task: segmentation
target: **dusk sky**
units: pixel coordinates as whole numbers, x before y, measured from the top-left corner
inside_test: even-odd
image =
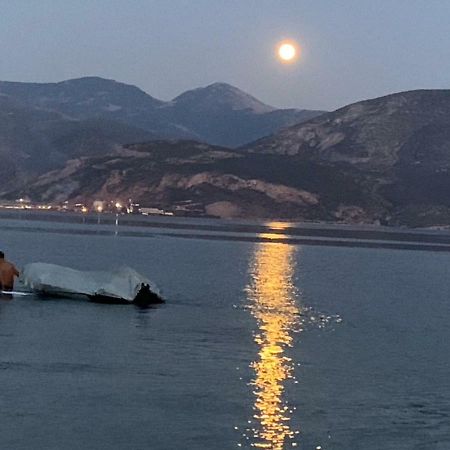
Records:
[[[293,107],[331,110],[352,102],[400,91],[422,88],[450,88],[450,0],[285,0],[281,1],[251,0],[141,0],[0,0],[0,80],[50,82],[91,75],[101,76],[136,85],[154,97],[167,101],[185,90],[219,81],[230,83],[248,92],[266,103],[279,107]],[[282,65],[275,56],[275,44],[286,38],[295,39],[303,49],[301,60],[291,65]]]

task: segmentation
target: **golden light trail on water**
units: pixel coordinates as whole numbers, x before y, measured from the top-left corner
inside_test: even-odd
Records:
[[[251,446],[276,450],[282,450],[288,442],[293,439],[298,432],[293,430],[290,425],[292,411],[283,397],[286,380],[294,378],[293,361],[286,354],[286,349],[292,346],[293,334],[299,326],[299,308],[296,303],[293,280],[295,265],[295,247],[276,242],[270,243],[261,243],[257,245],[250,269],[251,281],[247,289],[247,294],[251,313],[257,321],[258,329],[254,338],[259,348],[258,357],[251,365],[255,374],[252,384],[254,388],[254,415],[257,425],[252,428],[254,442]],[[292,440],[290,446],[295,444]]]

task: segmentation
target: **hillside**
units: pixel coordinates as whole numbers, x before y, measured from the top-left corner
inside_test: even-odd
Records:
[[[282,128],[303,122],[322,113],[321,111],[300,110],[292,109],[277,109],[263,103],[246,93],[230,85],[223,83],[215,83],[209,86],[186,92],[175,99],[163,108],[168,117],[183,125],[187,129],[191,130],[196,138],[212,144],[221,145],[233,148],[258,139],[263,136],[268,136]]]
[[[383,203],[383,222],[424,225],[450,223],[450,175],[450,90],[419,90],[394,94],[353,104],[296,126],[283,130],[274,136],[254,143],[247,147],[247,151],[262,154],[285,155],[295,156],[304,161],[348,171],[358,177],[363,176],[368,190],[367,199],[374,204]]]
[[[91,158],[81,158],[70,161],[64,169],[45,174],[25,189],[8,193],[10,198],[28,196],[35,200],[59,202],[68,200],[72,203],[82,202],[89,205],[96,199],[116,201],[131,198],[142,205],[155,206],[165,209],[185,209],[192,214],[225,217],[239,217],[256,218],[265,217],[310,220],[335,220],[331,212],[342,202],[364,202],[364,197],[356,178],[344,172],[337,173],[329,168],[304,162],[295,157],[280,157],[276,155],[261,155],[202,144],[192,141],[155,141],[144,144],[127,145],[112,157],[108,155]],[[341,183],[341,191],[335,192],[335,182]]]
[[[0,188],[18,184],[32,177],[50,170],[64,166],[68,159],[89,155],[111,153],[120,145],[129,142],[147,141],[155,137],[149,132],[123,124],[101,119],[80,120],[70,119],[57,112],[29,107],[6,95],[0,95],[0,155],[2,162],[0,169]]]
[[[145,144],[138,144],[127,146],[113,157],[109,156],[76,159],[68,163],[64,170],[47,173],[25,189],[11,193],[11,198],[27,195],[34,199],[44,201],[64,201],[92,203],[93,199],[112,200],[125,200],[130,198],[142,204],[172,209],[183,204],[191,212],[227,217],[238,216],[253,217],[278,216],[288,218],[311,213],[310,209],[317,205],[316,197],[302,190],[281,183],[277,174],[272,175],[266,170],[274,161],[273,156],[246,155],[234,150],[202,144],[192,141],[156,141]],[[289,171],[290,164],[286,161],[280,169]]]

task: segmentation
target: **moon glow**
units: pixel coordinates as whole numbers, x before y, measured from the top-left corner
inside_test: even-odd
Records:
[[[298,59],[299,53],[299,49],[296,43],[289,41],[284,41],[279,43],[277,47],[277,53],[280,60],[284,63],[291,63]]]

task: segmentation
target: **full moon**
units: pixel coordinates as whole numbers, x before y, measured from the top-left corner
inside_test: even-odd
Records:
[[[294,62],[298,56],[298,49],[296,44],[292,42],[281,42],[278,46],[278,55],[282,62],[288,63],[290,62]]]

